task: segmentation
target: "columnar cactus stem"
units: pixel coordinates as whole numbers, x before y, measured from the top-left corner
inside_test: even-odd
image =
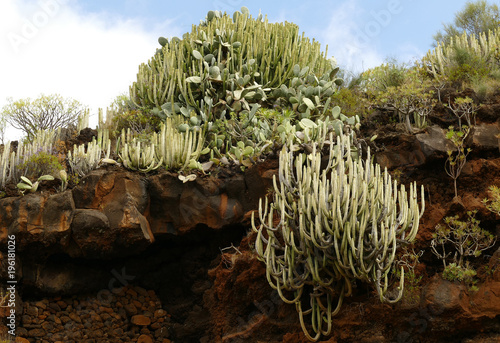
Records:
[[[452,37],[451,42],[448,44],[439,43],[437,47],[433,50],[429,51],[423,60],[427,66],[429,71],[436,77],[445,74],[447,69],[451,65],[456,48],[467,50],[472,55],[478,57],[481,61],[493,66],[499,62],[495,60],[495,55],[500,44],[500,28],[496,29],[481,33],[477,38],[473,35],[469,36],[465,33],[458,36]]]
[[[166,123],[162,124],[160,132],[153,135],[152,142],[156,147],[155,154],[157,160],[161,160],[167,169],[174,169],[181,170],[187,167],[191,159],[197,160],[201,153],[204,143],[204,138],[202,130],[195,132],[192,131],[180,132],[174,122],[171,118],[167,118]]]
[[[95,136],[88,145],[86,150],[84,143],[78,146],[74,144],[73,151],[69,151],[67,156],[72,172],[82,177],[89,173],[91,171],[97,168],[102,158],[109,159],[111,148],[111,142],[109,138],[109,131],[104,129],[98,129],[98,137],[96,141]]]

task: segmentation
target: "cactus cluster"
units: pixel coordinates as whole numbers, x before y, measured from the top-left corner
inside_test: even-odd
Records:
[[[41,153],[52,154],[54,149],[54,144],[59,138],[61,133],[60,129],[56,130],[52,130],[38,130],[30,143],[25,143],[19,142],[15,151],[12,151],[11,143],[9,141],[4,145],[3,150],[0,156],[0,190],[5,188],[7,183],[16,181],[23,178],[29,180],[26,176],[36,174],[36,170],[32,170],[35,164],[29,162],[34,156]],[[36,182],[36,187],[32,188],[36,190],[39,182]],[[24,182],[28,185],[29,185],[29,182]]]
[[[332,317],[339,312],[344,297],[351,295],[353,283],[358,280],[372,284],[382,301],[393,302],[398,301],[402,295],[404,275],[402,270],[398,290],[389,289],[390,273],[394,266],[396,250],[399,245],[411,242],[415,238],[424,206],[423,187],[421,196],[422,204],[420,208],[417,199],[417,188],[415,184],[410,185],[409,197],[403,185],[398,189],[396,181],[392,181],[387,171],[381,172],[380,165],[372,165],[369,149],[365,161],[351,155],[351,137],[342,134],[336,136],[336,145],[332,132],[324,144],[329,144],[329,153],[327,165],[322,167],[323,158],[316,144],[311,145],[312,151],[308,154],[295,152],[293,146],[284,146],[279,158],[279,176],[274,178],[274,191],[273,200],[269,205],[267,198],[259,203],[259,225],[252,215],[252,227],[257,233],[255,248],[259,259],[265,262],[267,279],[283,300],[296,306],[305,335],[314,342],[322,335],[328,335],[332,328]],[[303,296],[309,292],[310,306],[305,310]],[[305,317],[310,316],[313,334],[309,333]]]
[[[34,136],[32,142],[24,144],[20,141],[16,151],[12,151],[10,142],[4,145],[4,149],[0,161],[0,188],[5,188],[6,183],[18,180],[23,176],[32,174],[34,171],[29,168],[34,167],[27,162],[35,155],[43,152],[51,154],[53,150],[54,144],[57,141],[60,134],[60,130],[38,130]]]
[[[498,68],[500,64],[500,27],[492,31],[484,32],[480,33],[477,37],[473,35],[469,36],[465,33],[459,36],[452,37],[451,41],[447,44],[441,43],[434,49],[429,51],[423,59],[424,64],[427,66],[428,71],[436,77],[440,75],[445,75],[447,70],[453,63],[454,54],[457,48],[467,51],[470,55],[476,57],[487,65],[492,68]]]
[[[149,140],[142,141],[138,138],[133,136],[131,132],[123,130],[120,139],[118,143],[119,157],[125,167],[132,170],[144,172],[149,172],[157,169],[163,165],[166,169],[179,170],[184,169],[196,162],[202,153],[207,153],[208,149],[203,149],[205,141],[202,130],[190,130],[182,128],[185,123],[178,124],[171,118],[167,118],[166,122],[162,124],[158,133],[154,133]]]
[[[155,149],[155,144],[148,142],[142,142],[137,138],[132,136],[130,129],[128,129],[126,133],[124,128],[120,138],[120,148],[119,157],[125,167],[131,170],[143,172],[148,172],[158,168],[162,165],[163,159],[162,157],[159,161],[156,160]]]
[[[191,161],[197,161],[200,156],[201,155],[208,152],[204,147],[205,140],[202,130],[187,130],[180,132],[177,128],[172,119],[168,118],[164,124],[162,125],[159,133],[155,133],[152,138],[152,143],[156,145],[155,155],[157,160],[163,160],[164,166],[168,169],[183,169],[189,166]]]
[[[326,59],[327,50],[322,54],[319,42],[309,40],[303,34],[299,35],[298,27],[290,23],[270,23],[260,15],[254,19],[246,9],[231,16],[210,10],[205,20],[180,39],[175,37],[170,40],[162,37],[158,40],[162,46],[147,63],[140,65],[137,80],[130,88],[130,98],[138,108],[148,109],[162,118],[178,114],[193,122],[194,126],[206,122],[230,112],[250,111],[253,103],[267,107],[271,105],[289,105],[305,116],[312,116],[327,113],[329,108],[328,100],[342,80],[335,78],[338,68],[335,61]]]
[[[80,177],[82,177],[98,167],[103,158],[109,159],[111,151],[111,141],[109,138],[109,130],[99,130],[97,139],[94,137],[90,143],[89,142],[85,148],[85,144],[78,145],[74,145],[72,152],[68,150],[67,158],[72,172]]]

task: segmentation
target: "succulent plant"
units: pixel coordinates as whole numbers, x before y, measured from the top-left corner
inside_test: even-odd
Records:
[[[453,63],[453,57],[457,48],[464,49],[473,56],[477,56],[480,60],[492,66],[498,65],[499,60],[500,32],[500,27],[492,31],[484,32],[477,35],[467,35],[466,32],[460,35],[454,36],[448,44],[439,43],[435,49],[429,51],[423,59],[424,65],[426,65],[429,72],[436,77],[447,74],[445,73]]]
[[[178,127],[186,124],[185,122],[177,126],[172,118],[167,118],[166,122],[162,124],[160,132],[153,135],[151,141],[155,148],[155,154],[156,160],[161,161],[167,169],[182,170],[188,167],[191,160],[197,161],[201,154],[208,153],[209,149],[203,149],[204,143],[205,142],[203,133],[200,128],[198,131],[190,130],[185,127],[179,130]]]
[[[34,156],[41,153],[45,153],[49,155],[53,153],[54,143],[59,139],[60,133],[60,129],[56,130],[52,130],[40,130],[35,133],[31,142],[25,144],[19,143],[16,151],[10,153],[8,172],[5,174],[6,182],[17,180],[22,176],[27,176],[35,174],[41,174],[36,172],[36,164],[30,163],[29,162]]]
[[[140,65],[137,80],[130,88],[130,96],[135,105],[141,108],[151,109],[153,113],[163,118],[182,114],[186,119],[197,118],[197,126],[232,112],[251,111],[252,104],[270,107],[278,101],[297,102],[296,109],[306,116],[312,116],[329,113],[329,103],[327,99],[333,94],[340,79],[334,78],[338,68],[334,61],[326,59],[327,51],[322,53],[318,42],[310,40],[303,35],[299,35],[298,27],[290,23],[270,23],[260,15],[255,19],[249,14],[248,9],[242,8],[241,12],[236,12],[232,18],[217,11],[210,11],[200,25],[196,26],[181,39],[175,37],[170,40],[160,37],[159,42],[162,47],[148,62]]]
[[[424,208],[423,187],[421,196],[422,206],[418,207],[416,183],[411,185],[409,197],[403,185],[399,189],[386,170],[382,173],[379,165],[372,165],[369,149],[365,161],[351,155],[351,137],[343,134],[335,136],[331,131],[329,135],[329,154],[326,166],[322,169],[323,159],[317,143],[312,142],[310,154],[294,152],[293,142],[283,148],[280,155],[278,177],[274,177],[274,188],[273,201],[269,204],[267,198],[259,203],[259,225],[252,215],[252,227],[257,233],[255,247],[258,258],[266,264],[266,274],[269,283],[286,303],[295,304],[305,336],[316,342],[322,334],[327,336],[332,330],[332,317],[339,312],[344,298],[352,294],[353,283],[358,280],[372,284],[376,290],[381,301],[392,302],[398,301],[402,295],[404,274],[402,269],[397,294],[389,292],[390,272],[395,267],[394,260],[397,247],[414,240]],[[305,316],[310,316],[314,334],[310,334],[305,323]],[[306,309],[303,297],[309,292],[310,307]]]
[[[129,129],[126,135],[124,130],[122,131],[121,140],[121,151],[119,154],[120,159],[125,167],[131,170],[138,171],[146,173],[157,169],[163,164],[163,158],[156,160],[155,147],[155,143],[141,143],[137,138],[132,138]]]
[[[60,170],[59,174],[61,181],[61,192],[65,190],[67,186],[68,180],[68,176],[66,170],[62,169],[63,170]]]
[[[78,146],[74,144],[73,151],[68,151],[67,158],[72,172],[82,177],[98,167],[103,158],[109,159],[111,151],[111,142],[109,138],[109,131],[104,129],[98,131],[98,137],[96,141],[95,136],[90,143],[88,143],[86,149],[84,143]]]
[[[45,181],[50,181],[55,179],[52,175],[41,175],[34,183],[30,181],[27,177],[21,176],[21,182],[17,183],[17,187],[23,195],[25,191],[29,191],[31,193],[35,193],[38,188],[40,182]]]

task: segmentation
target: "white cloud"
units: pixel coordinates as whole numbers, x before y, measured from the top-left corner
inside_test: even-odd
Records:
[[[337,60],[338,64],[351,71],[360,72],[367,69],[381,64],[384,60],[383,55],[378,50],[375,44],[376,38],[370,26],[361,26],[359,23],[366,21],[366,12],[362,6],[356,1],[345,1],[332,11],[332,17],[326,30],[320,33],[320,40],[328,44],[329,50],[328,54],[334,56]]]
[[[399,57],[399,60],[403,62],[413,62],[413,61],[421,59],[427,52],[427,51],[424,52],[415,45],[413,43],[407,42],[402,44],[397,47],[397,53]]]
[[[42,93],[48,94],[57,93],[77,100],[91,108],[91,114],[96,114],[99,107],[106,108],[117,95],[128,92],[128,88],[136,78],[139,64],[145,62],[151,57],[158,46],[157,39],[159,35],[171,36],[180,34],[180,30],[169,20],[159,26],[146,30],[144,23],[132,20],[125,20],[107,13],[79,15],[76,2],[65,0],[41,0],[37,2],[30,2],[15,0],[2,0],[0,7],[0,52],[0,108],[5,105],[7,96],[16,99],[29,97],[36,98]],[[7,139],[17,139],[12,136]]]

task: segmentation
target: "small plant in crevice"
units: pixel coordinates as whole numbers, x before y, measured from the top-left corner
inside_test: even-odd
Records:
[[[52,175],[41,175],[34,183],[29,179],[23,176],[21,176],[21,180],[22,181],[17,184],[17,188],[19,189],[20,193],[24,195],[25,192],[28,191],[32,193],[36,192],[41,181],[50,181],[55,179]]]
[[[49,152],[43,151],[39,151],[39,152],[31,156],[22,163],[16,166],[16,168],[22,171],[22,175],[29,178],[33,178],[39,175],[50,175],[54,176],[59,174],[59,170],[64,169],[59,160],[57,156]]]
[[[464,282],[467,286],[470,291],[477,291],[478,289],[477,284],[478,280],[474,277],[478,274],[469,264],[470,263],[466,262],[465,266],[460,266],[455,263],[451,263],[444,268],[442,275],[443,279],[450,281],[455,281]]]
[[[462,118],[464,118],[467,123],[467,126],[471,128],[476,125],[476,118],[477,106],[470,97],[461,98],[463,97],[459,97],[454,99],[452,104],[449,98],[447,106],[458,119],[459,128],[462,128]]]
[[[486,278],[490,278],[494,276],[495,273],[500,265],[500,261],[498,258],[496,262],[492,266],[488,265],[484,265],[482,268],[482,272],[483,271]]]
[[[454,185],[454,190],[455,198],[459,197],[458,196],[457,187],[457,180],[460,175],[463,168],[465,166],[467,157],[471,150],[470,148],[465,149],[465,141],[470,132],[470,128],[464,124],[459,130],[455,131],[451,125],[446,133],[446,138],[453,144],[455,149],[454,151],[450,150],[447,151],[448,156],[445,162],[445,170],[448,175],[453,179]]]
[[[479,226],[480,221],[475,218],[476,211],[467,211],[467,220],[460,220],[458,215],[444,218],[445,225],[437,224],[431,243],[431,249],[434,255],[442,260],[444,268],[443,277],[449,280],[467,281],[469,286],[473,285],[471,277],[475,276],[475,271],[469,264],[468,258],[479,257],[484,251],[494,246],[496,242],[496,237]],[[452,261],[448,265],[447,261]]]

